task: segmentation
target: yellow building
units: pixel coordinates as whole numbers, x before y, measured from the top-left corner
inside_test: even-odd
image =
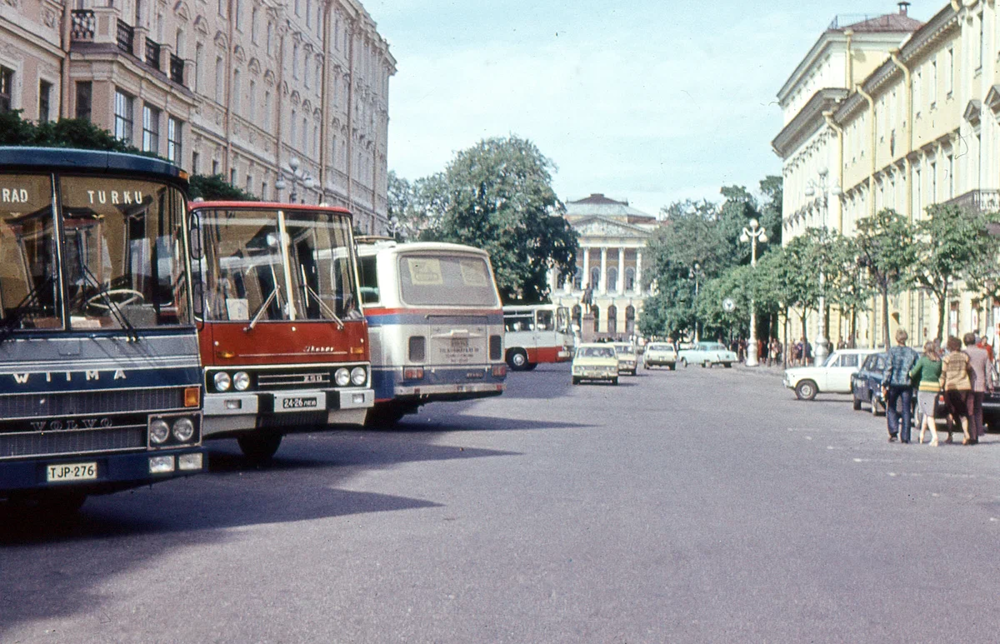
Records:
[[[785,181],[784,239],[791,239],[809,227],[826,225],[849,236],[855,233],[857,221],[884,208],[893,208],[914,222],[925,217],[927,205],[951,202],[974,208],[997,209],[1000,204],[998,151],[1000,147],[1000,69],[997,64],[1000,27],[994,1],[957,0],[944,6],[925,24],[921,24],[886,53],[882,62],[848,88],[822,88],[774,140],[774,150],[783,158]],[[908,330],[915,344],[937,336],[938,305],[928,293],[918,290],[890,298],[890,334],[900,327]],[[946,333],[953,336],[975,329],[994,336],[1000,310],[959,288],[947,303]],[[880,304],[875,298],[869,312],[859,320],[858,344],[883,345]],[[833,343],[849,336],[848,319],[832,309],[827,335]],[[815,314],[806,332],[811,338],[816,336]],[[824,142],[822,155],[815,154],[820,139]]]
[[[300,200],[325,201],[353,209],[358,227],[367,233],[387,230],[387,174],[388,84],[396,63],[370,15],[357,0],[180,0],[168,3],[143,0],[56,2],[52,0],[11,0],[0,4],[0,110],[21,109],[27,119],[42,121],[63,117],[83,117],[145,151],[155,152],[194,173],[224,175],[230,182],[265,199],[288,199],[294,187]],[[291,159],[299,160],[299,183],[292,183]]]

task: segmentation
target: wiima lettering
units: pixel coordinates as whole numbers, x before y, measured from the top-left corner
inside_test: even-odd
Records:
[[[127,379],[127,373],[120,369],[112,372],[101,372],[98,370],[89,370],[78,372],[65,372],[11,373],[6,375],[11,376],[16,384],[28,384],[33,376],[44,377],[45,382],[49,383],[53,382],[53,374],[64,376],[66,382],[73,382],[75,376],[81,376],[87,381],[97,381],[99,382],[110,374],[113,380],[123,380]]]

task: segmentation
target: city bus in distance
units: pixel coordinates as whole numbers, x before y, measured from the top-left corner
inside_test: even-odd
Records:
[[[64,511],[77,509],[89,495],[107,493],[204,471],[206,462],[201,443],[201,374],[196,331],[191,314],[190,270],[186,248],[186,174],[167,162],[139,156],[95,151],[31,148],[0,148],[0,497],[15,505]]]
[[[236,437],[243,455],[258,463],[272,458],[284,435],[294,431],[309,431],[331,425],[362,425],[375,397],[371,385],[367,326],[359,302],[355,249],[351,233],[352,216],[345,208],[260,202],[195,202],[191,204],[192,261],[197,294],[195,302],[205,381],[205,439]]]
[[[503,360],[503,330],[502,309],[488,254],[479,249],[450,243],[404,243],[366,238],[359,242],[358,257],[363,308],[369,325],[375,405],[369,417],[369,425],[392,425],[406,414],[416,412],[420,405],[436,401],[453,401],[500,395],[505,390],[506,365]]]
[[[503,307],[505,332],[504,343],[506,348],[505,359],[512,370],[532,370],[540,363],[566,362],[572,360],[574,339],[570,323],[569,311],[567,307],[550,304],[538,304],[536,305],[509,305]]]

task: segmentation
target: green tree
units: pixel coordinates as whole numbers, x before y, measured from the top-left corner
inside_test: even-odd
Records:
[[[62,147],[133,153],[140,153],[137,149],[114,137],[111,133],[96,126],[84,119],[64,119],[38,124],[22,119],[20,109],[0,114],[0,145],[15,146]]]
[[[997,245],[995,239],[988,235],[986,227],[989,220],[986,216],[954,205],[934,204],[927,208],[928,218],[916,223],[917,240],[916,247],[919,260],[915,265],[915,282],[929,291],[938,303],[938,338],[944,338],[945,312],[948,296],[955,283],[967,277],[974,283],[983,274],[979,271],[981,258],[987,258],[990,264],[995,264]]]
[[[427,210],[442,209],[438,221],[432,219],[420,238],[468,244],[482,248],[490,254],[498,285],[504,301],[538,302],[548,295],[547,270],[553,267],[565,275],[574,270],[578,246],[576,234],[561,214],[564,209],[551,186],[553,165],[531,141],[513,136],[505,138],[491,138],[457,154],[440,178],[431,178],[421,186],[419,200]]]
[[[190,198],[200,198],[210,201],[214,200],[237,201],[259,201],[257,197],[231,184],[221,175],[194,175],[190,177]]]
[[[917,259],[917,246],[915,242],[913,226],[897,212],[891,209],[884,209],[873,216],[860,219],[857,223],[856,246],[859,252],[860,265],[864,267],[871,286],[880,294],[882,306],[882,330],[886,348],[890,347],[888,301],[889,295],[901,292],[912,283],[913,268]]]

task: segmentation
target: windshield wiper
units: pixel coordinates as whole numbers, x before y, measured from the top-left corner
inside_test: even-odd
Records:
[[[15,306],[11,314],[0,323],[0,344],[6,341],[13,333],[20,324],[30,309],[30,306],[36,303],[43,288],[49,285],[53,280],[52,275],[47,275],[31,289],[27,295]]]
[[[320,298],[316,291],[311,288],[306,280],[305,268],[300,266],[302,277],[302,284],[306,292],[308,304],[308,296],[312,295],[313,298],[326,313],[333,318],[337,325],[339,330],[344,330],[344,323],[337,315],[333,309]]]
[[[275,287],[271,292],[267,299],[264,301],[253,315],[249,324],[244,330],[246,332],[253,330],[268,307],[275,298],[277,294],[277,290]]]
[[[123,312],[117,303],[113,301],[107,293],[109,289],[104,288],[94,274],[90,271],[89,267],[81,262],[81,266],[84,276],[89,278],[98,290],[94,295],[87,299],[87,301],[100,295],[115,319],[126,332],[126,337],[129,342],[138,342],[140,337],[136,328],[128,321]]]

